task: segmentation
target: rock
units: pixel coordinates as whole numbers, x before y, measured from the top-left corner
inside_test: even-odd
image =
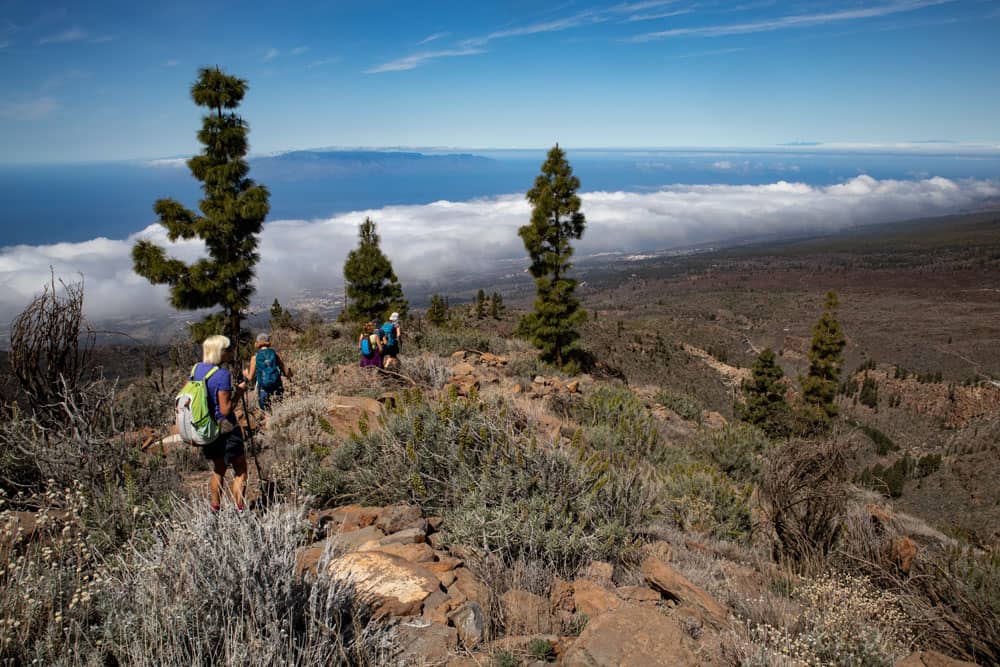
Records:
[[[452,377],[475,376],[476,374],[476,370],[470,363],[458,363],[453,366],[451,370]]]
[[[392,555],[376,551],[349,553],[330,562],[327,572],[332,579],[351,581],[360,591],[373,595],[381,606],[378,611],[398,616],[421,614],[423,601],[432,593],[440,590],[440,584],[434,575],[421,566]]]
[[[523,590],[509,590],[501,596],[501,605],[503,609],[507,634],[547,634],[553,632],[555,628],[554,621],[550,613],[548,600],[542,597]]]
[[[435,552],[437,559],[436,561],[427,565],[428,569],[434,572],[445,572],[457,569],[463,565],[463,561],[459,559],[446,555],[443,555],[439,552]]]
[[[617,589],[616,593],[624,600],[636,602],[657,602],[662,599],[660,594],[656,591],[650,588],[643,586],[625,586]]]
[[[563,580],[558,577],[554,577],[550,589],[550,604],[552,609],[570,612],[575,611],[575,607],[573,595],[573,584]]]
[[[918,545],[914,540],[907,536],[895,536],[891,543],[890,552],[892,559],[903,573],[909,573],[912,565],[912,561],[918,551]]]
[[[544,386],[546,383],[546,379],[542,376],[539,375],[534,377],[533,381],[533,385],[535,385]]]
[[[442,517],[428,517],[427,520],[428,532],[435,532],[439,531],[443,521]]]
[[[380,543],[368,546],[359,550],[366,551],[378,551],[397,556],[411,562],[421,563],[425,568],[432,564],[435,556],[433,551],[426,543],[411,543],[407,544],[393,543],[388,544]]]
[[[348,552],[377,549],[381,541],[385,536],[383,532],[374,526],[368,526],[368,527],[345,533],[337,533],[329,538],[335,550]]]
[[[921,651],[913,654],[897,662],[894,667],[975,667],[976,663],[967,662],[955,659],[934,651]]]
[[[588,617],[593,618],[612,610],[616,609],[622,605],[622,601],[613,593],[603,588],[591,580],[580,579],[573,582],[573,600],[576,611],[587,615]]]
[[[653,608],[633,606],[624,606],[591,620],[575,643],[567,650],[562,664],[566,667],[683,667],[699,665],[699,661],[686,646],[684,632],[675,621]]]
[[[316,573],[318,563],[324,551],[324,543],[320,543],[299,549],[296,555],[296,559],[295,572],[299,577],[307,573],[312,574]]]
[[[673,548],[671,544],[662,540],[657,540],[648,544],[645,548],[645,553],[646,555],[655,557],[665,563],[669,563],[671,561]]]
[[[327,418],[331,428],[335,434],[344,437],[348,436],[357,430],[357,425],[363,414],[367,415],[369,424],[375,424],[383,411],[383,406],[377,400],[363,397],[334,395],[328,398],[326,402]]]
[[[463,350],[459,350],[451,354],[451,358],[454,360],[458,360],[460,361],[466,359],[467,353]]]
[[[712,430],[719,430],[726,426],[727,420],[719,412],[706,410],[702,412],[701,421],[701,425],[705,428]]]
[[[419,506],[408,504],[403,504],[399,505],[394,505],[383,508],[375,523],[377,527],[388,535],[396,532],[408,527],[422,517],[422,512]]]
[[[444,664],[452,650],[457,647],[458,639],[457,629],[442,623],[430,623],[425,626],[417,621],[412,621],[399,624],[397,639],[397,645],[400,650],[399,657],[406,665],[437,665]]]
[[[591,579],[605,586],[609,585],[612,580],[613,570],[613,566],[608,563],[600,561],[591,561],[582,574],[583,578]]]
[[[451,610],[452,604],[452,600],[447,593],[439,590],[432,593],[424,600],[422,617],[432,622],[448,625],[447,613]]]
[[[479,602],[486,601],[488,592],[483,584],[466,568],[462,567],[454,570],[456,580],[454,584],[468,600]]]
[[[517,384],[514,384],[511,390],[513,394],[520,394],[524,392],[524,389],[520,383],[515,383]]]
[[[382,507],[370,507],[352,505],[334,511],[333,516],[334,520],[339,519],[337,528],[338,532],[344,533],[368,527],[376,523],[382,510]]]
[[[673,568],[654,557],[648,557],[642,563],[641,570],[645,579],[650,586],[665,596],[678,602],[698,607],[705,613],[712,624],[718,627],[725,623],[728,617],[727,611],[705,591],[685,578]]]
[[[401,403],[401,398],[398,392],[391,391],[383,393],[377,400],[385,407],[390,409],[394,408]]]
[[[482,641],[484,626],[484,617],[480,603],[473,601],[467,601],[449,614],[449,620],[457,630],[459,640],[465,648],[472,649]]]
[[[580,387],[580,381],[575,379],[566,383],[565,390],[570,393],[579,393]]]
[[[388,535],[381,540],[381,544],[412,544],[423,543],[426,538],[426,530],[423,528],[408,528]]]
[[[435,574],[438,578],[442,585],[447,588],[451,587],[457,578],[454,571],[446,571],[444,572],[435,572]]]
[[[432,533],[427,538],[428,543],[435,549],[439,549],[443,548],[446,544],[444,535],[441,533]]]

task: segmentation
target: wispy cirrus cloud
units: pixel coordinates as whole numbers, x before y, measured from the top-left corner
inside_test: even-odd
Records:
[[[269,48],[265,53],[262,59],[264,63],[265,62],[269,62],[276,58],[280,55],[280,51],[276,48]]]
[[[417,45],[422,45],[448,37],[452,34],[448,32],[438,32],[432,34],[417,42]]]
[[[46,96],[12,102],[0,102],[0,118],[17,121],[31,121],[40,119],[48,115],[58,108],[58,104],[54,98]]]
[[[168,59],[168,60],[164,62],[163,66],[166,67],[175,67],[180,64],[180,61],[175,59]]]
[[[654,20],[692,13],[694,10],[690,8],[678,9],[669,11],[643,14],[632,14],[623,21],[627,23]]]
[[[737,47],[733,48],[728,48],[703,51],[682,54],[671,56],[675,59],[682,59],[702,57],[708,56],[721,55],[738,52],[745,51],[746,49],[742,47]]]
[[[39,45],[73,42],[87,39],[89,36],[87,32],[78,27],[73,27],[61,32],[45,36],[38,40]]]
[[[294,48],[290,51],[291,55],[296,56],[306,53],[310,48],[307,46],[300,46]]]
[[[956,0],[908,0],[869,7],[821,13],[792,15],[752,22],[679,28],[636,35],[626,40],[630,42],[646,42],[685,36],[716,37],[812,27],[835,23],[875,18],[917,10],[953,2]]]
[[[328,57],[315,60],[311,62],[306,66],[309,68],[315,68],[337,63],[341,61],[343,57],[337,56],[332,57]]]
[[[461,57],[485,53],[485,49],[472,47],[454,49],[421,52],[375,66],[364,71],[367,75],[387,72],[412,70],[430,61],[442,58]]]

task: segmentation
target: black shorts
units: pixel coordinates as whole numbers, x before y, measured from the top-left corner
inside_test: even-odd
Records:
[[[222,434],[213,442],[203,447],[203,454],[206,459],[213,460],[223,458],[225,464],[230,465],[235,460],[245,455],[245,448],[241,428],[238,426],[229,432]]]

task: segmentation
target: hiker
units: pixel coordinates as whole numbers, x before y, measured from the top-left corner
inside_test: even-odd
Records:
[[[232,360],[231,342],[226,336],[214,335],[203,341],[203,362],[196,365],[193,379],[203,379],[214,368],[218,369],[206,380],[209,410],[213,412],[220,427],[220,434],[215,441],[203,447],[203,455],[214,463],[210,486],[210,503],[212,512],[218,512],[221,505],[221,490],[228,466],[232,465],[234,473],[232,493],[238,511],[244,511],[244,492],[247,481],[247,462],[242,431],[236,420],[234,409],[247,386],[246,381],[242,381],[233,389],[231,371],[220,365]]]
[[[249,369],[245,376],[248,381],[255,382],[257,391],[259,409],[266,413],[270,412],[272,405],[272,400],[280,400],[284,390],[282,376],[292,378],[291,374],[286,368],[281,358],[271,346],[271,341],[269,333],[260,333],[256,338],[255,345],[256,353],[251,359]]]
[[[383,342],[383,353],[384,363],[387,367],[390,365],[398,365],[398,357],[400,349],[400,341],[401,333],[399,323],[399,316],[398,312],[394,312],[389,316],[389,321],[382,325],[380,331]],[[389,363],[389,359],[394,360]]]
[[[361,367],[373,367],[382,368],[382,362],[383,343],[380,335],[376,334],[376,327],[374,321],[368,321],[364,326],[358,340],[359,351],[361,355],[360,364]]]

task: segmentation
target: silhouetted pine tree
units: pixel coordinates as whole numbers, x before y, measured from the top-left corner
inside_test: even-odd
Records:
[[[585,217],[580,211],[580,198],[575,194],[580,185],[579,179],[575,177],[563,151],[556,144],[549,152],[532,189],[528,191],[527,197],[533,206],[531,222],[518,230],[531,260],[530,271],[536,282],[536,296],[533,312],[524,316],[519,323],[518,333],[527,338],[542,352],[542,358],[562,366],[566,360],[566,353],[580,336],[575,328],[586,316],[574,294],[576,281],[565,276],[571,268],[570,259],[574,250],[569,241],[581,238],[585,226]]]
[[[277,298],[275,298],[270,309],[270,325],[272,329],[289,328],[293,327],[293,321],[291,313],[282,307]]]
[[[503,303],[501,294],[495,291],[490,298],[490,316],[494,319],[500,319],[502,316],[505,310]]]
[[[807,376],[801,380],[804,401],[807,409],[807,417],[814,421],[817,426],[825,426],[839,412],[835,403],[843,361],[843,351],[847,341],[836,317],[836,309],[839,305],[835,292],[829,292],[826,297],[824,313],[813,327],[813,335],[809,354],[810,366]]]
[[[349,301],[340,318],[349,321],[366,321],[374,319],[383,321],[394,311],[399,312],[401,317],[405,317],[408,307],[401,286],[389,260],[381,251],[375,224],[369,217],[359,227],[359,247],[349,253],[344,266],[344,274],[347,296]]]
[[[478,319],[483,319],[486,315],[486,298],[485,291],[480,288],[477,293],[475,300],[475,314]]]
[[[253,293],[254,268],[259,258],[257,236],[269,211],[268,190],[247,178],[249,167],[244,158],[248,150],[248,124],[232,110],[238,107],[247,89],[247,81],[226,74],[218,68],[202,68],[190,92],[196,105],[208,108],[210,112],[204,116],[198,139],[204,146],[203,151],[186,162],[191,172],[201,183],[204,196],[199,205],[201,215],[195,214],[173,199],[159,199],[153,207],[171,242],[198,237],[204,241],[209,256],[190,265],[166,255],[164,249],[146,240],[139,241],[132,251],[135,272],[153,283],[170,285],[170,305],[179,310],[194,310],[222,306],[223,312],[209,315],[200,323],[192,326],[192,336],[198,340],[215,333],[223,333],[235,341],[240,341],[243,313]]]
[[[785,398],[784,372],[776,362],[776,354],[768,347],[760,353],[752,367],[752,377],[743,383],[742,388],[746,403],[739,412],[742,420],[758,426],[772,437],[783,437],[789,433],[789,408]]]

